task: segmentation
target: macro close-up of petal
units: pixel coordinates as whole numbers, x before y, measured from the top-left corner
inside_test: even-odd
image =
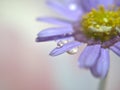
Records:
[[[45,37],[54,36],[61,35],[69,33],[72,33],[73,31],[72,27],[64,27],[62,28],[51,28],[44,30],[39,33],[38,32],[38,37]]]
[[[91,67],[91,71],[94,76],[97,77],[105,78],[108,72],[110,63],[109,55],[109,51],[106,49],[101,49],[101,53],[98,59],[95,64]]]
[[[88,68],[94,65],[99,56],[100,52],[100,48],[101,50],[100,45],[94,45],[92,46],[87,46],[81,54],[78,62],[79,62],[81,68],[82,67],[88,67]]]

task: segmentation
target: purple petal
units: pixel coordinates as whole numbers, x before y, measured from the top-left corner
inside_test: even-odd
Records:
[[[120,56],[120,49],[118,48],[114,45],[115,46],[111,46],[110,49],[119,56]]]
[[[53,36],[62,35],[70,33],[73,33],[73,31],[72,27],[63,27],[59,28],[52,28],[46,29],[38,33],[38,37],[48,37]]]
[[[120,0],[114,0],[115,6],[116,4],[119,8],[120,4]]]
[[[38,37],[36,38],[36,42],[42,42],[55,40],[59,40],[68,38],[72,39],[70,38],[75,38],[71,36],[73,35],[56,35],[58,36],[54,36],[44,37]]]
[[[66,7],[64,8],[66,8],[72,12],[73,13],[78,14],[76,15],[80,16],[84,13],[80,5],[80,0],[65,0],[64,3]]]
[[[107,8],[109,5],[112,5],[114,0],[81,0],[81,5],[85,11],[89,12],[92,8],[96,8],[101,5],[102,5]]]
[[[74,10],[74,12],[72,11],[68,8],[67,8],[64,6],[59,2],[51,0],[48,0],[47,4],[53,9],[59,13],[70,19],[75,21],[78,20],[79,16],[81,15],[81,11],[80,10],[75,12]]]
[[[100,45],[90,45],[92,46],[87,46],[81,54],[78,62],[79,62],[80,67],[83,67],[88,68],[94,65],[99,56],[101,47]]]
[[[120,48],[120,42],[117,42],[114,46],[118,48],[119,50]]]
[[[61,47],[57,47],[53,50],[51,51],[50,55],[52,56],[56,56],[61,54],[67,51],[72,49],[73,48],[81,45],[81,43],[76,41],[74,41],[69,43],[68,43],[64,45]]]
[[[68,7],[65,7],[72,11],[76,11],[79,10],[77,11],[81,10],[81,8],[79,4],[80,4],[80,1],[78,0],[71,0],[67,1],[68,0],[64,1],[66,2],[65,5],[66,6]]]
[[[105,6],[104,7],[108,8],[109,5],[113,5],[114,1],[115,0],[98,0],[98,4],[101,5]]]
[[[110,62],[109,53],[108,49],[103,49],[102,47],[101,52],[101,54],[98,60],[94,66],[90,69],[92,74],[96,77],[98,77],[105,78],[107,75],[109,68]]]
[[[49,17],[45,17],[41,18],[37,18],[38,21],[41,21],[53,24],[57,25],[66,26],[71,26],[72,22],[63,20],[61,19]]]
[[[92,8],[97,8],[98,0],[81,0],[81,5],[83,9],[85,12],[89,12]]]

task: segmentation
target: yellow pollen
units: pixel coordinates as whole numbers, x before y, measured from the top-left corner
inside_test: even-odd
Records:
[[[104,10],[106,9],[102,6],[101,6],[96,10],[97,9],[93,9],[88,13],[86,13],[83,17],[81,23],[82,29],[85,35],[90,38],[95,38],[93,39],[99,40],[103,42],[109,40],[114,37],[118,35],[120,32],[120,9],[112,10],[114,9],[108,10]]]
[[[103,18],[104,22],[107,23],[108,21],[108,19],[107,18]]]

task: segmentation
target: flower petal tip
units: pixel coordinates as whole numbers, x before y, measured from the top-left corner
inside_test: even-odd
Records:
[[[93,75],[94,76],[98,78],[104,79],[104,77],[105,79],[107,75],[109,70],[110,61],[109,54],[109,50],[107,49],[103,49],[102,47],[100,56],[97,61],[94,65],[94,66],[91,67],[90,70]]]
[[[39,18],[36,18],[36,21],[41,21],[43,19]]]
[[[55,49],[49,53],[49,55],[55,57],[53,56],[57,56],[61,54],[62,53],[58,53]]]
[[[35,40],[35,42],[40,42],[39,39],[39,38],[38,36]]]
[[[48,54],[53,57],[58,56],[56,54],[50,53]]]
[[[107,73],[106,75],[100,75],[95,71],[91,69],[91,74],[96,78],[105,79],[107,77]]]

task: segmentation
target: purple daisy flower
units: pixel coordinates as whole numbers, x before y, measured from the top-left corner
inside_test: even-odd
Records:
[[[36,39],[37,42],[50,41],[55,40],[57,43],[57,47],[53,50],[50,53],[51,56],[56,56],[62,54],[66,52],[69,54],[74,54],[78,52],[79,46],[80,46],[85,43],[87,45],[81,54],[78,61],[80,67],[89,69],[94,76],[98,78],[104,78],[106,77],[109,70],[110,63],[109,50],[110,49],[111,50],[119,56],[120,56],[120,7],[119,9],[120,4],[120,0],[70,0],[64,5],[56,1],[49,0],[51,1],[47,1],[48,6],[49,6],[56,11],[67,18],[66,20],[50,17],[37,18],[40,21],[46,22],[58,25],[62,26],[61,27],[53,28],[49,28],[42,31],[38,33],[38,35]]]

